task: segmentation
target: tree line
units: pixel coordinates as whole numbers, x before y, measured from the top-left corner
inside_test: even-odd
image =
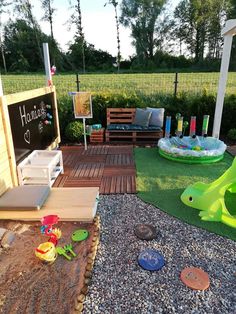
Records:
[[[75,25],[75,32],[73,40],[70,44],[67,51],[63,52],[54,35],[54,23],[57,9],[53,0],[38,0],[43,10],[43,17],[34,16],[32,1],[28,0],[0,0],[0,36],[1,56],[0,65],[3,73],[12,72],[34,72],[43,70],[42,42],[48,42],[51,56],[51,63],[56,65],[58,71],[77,71],[81,72],[110,71],[152,71],[174,69],[219,70],[223,41],[221,31],[226,20],[236,18],[236,0],[181,0],[170,15],[170,2],[166,0],[114,0],[104,1],[104,6],[112,5],[114,9],[114,22],[116,26],[117,55],[113,56],[107,52],[95,48],[93,44],[87,42],[83,29],[83,13],[81,9],[81,0],[68,0],[71,12],[68,22],[69,26]],[[132,43],[135,48],[135,54],[127,60],[123,60],[121,55],[120,24],[131,30]],[[236,70],[236,38],[234,37],[230,68]],[[40,20],[46,21],[50,27],[50,35],[43,33],[40,26]],[[7,22],[3,23],[4,17]]]

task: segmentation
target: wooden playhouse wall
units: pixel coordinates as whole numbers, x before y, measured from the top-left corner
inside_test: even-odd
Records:
[[[46,94],[53,94],[53,112],[55,116],[55,126],[56,138],[46,149],[50,150],[56,148],[60,142],[60,136],[58,115],[57,106],[55,87],[51,86],[52,87],[45,87],[40,89],[13,94],[0,97],[0,196],[10,187],[18,185],[17,170],[16,160],[15,156],[14,147],[9,114],[8,106],[14,105],[16,103],[29,100],[30,99],[36,97],[44,96]]]
[[[5,134],[5,131],[3,117],[3,113],[1,109],[0,112],[0,195],[4,193],[5,192],[7,188],[12,187],[13,183],[10,165],[9,160],[10,162],[10,157],[8,152]]]

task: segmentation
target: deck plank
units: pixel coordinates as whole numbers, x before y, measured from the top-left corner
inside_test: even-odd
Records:
[[[89,145],[86,152],[82,147],[73,146],[71,147],[67,146],[61,148],[63,154],[64,174],[60,174],[56,180],[53,186],[62,187],[99,187],[100,194],[113,194],[136,193],[136,173],[135,164],[133,156],[133,146],[129,145],[116,146],[102,145]]]

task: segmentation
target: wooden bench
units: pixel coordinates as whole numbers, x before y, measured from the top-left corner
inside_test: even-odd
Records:
[[[126,125],[129,129],[129,125],[132,125],[133,120],[134,120],[136,108],[107,108],[107,127],[105,135],[106,142],[117,142],[124,141],[128,142],[130,141],[134,143],[137,142],[157,142],[159,138],[163,137],[163,131],[160,129],[156,130],[150,129],[142,129],[140,126],[140,130],[135,130],[137,129],[132,130],[126,129]],[[113,129],[108,127],[112,125],[120,125],[125,129]]]

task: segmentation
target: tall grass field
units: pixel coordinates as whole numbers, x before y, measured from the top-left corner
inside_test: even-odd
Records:
[[[123,74],[83,74],[79,75],[80,87],[80,91],[88,91],[94,93],[103,92],[135,94],[134,93],[146,95],[163,94],[174,94],[175,86],[177,84],[177,93],[198,94],[204,92],[215,95],[217,93],[219,78],[219,72],[215,73],[211,72],[212,73],[179,73],[177,79],[177,83],[175,83],[176,79],[175,73],[167,73]],[[46,85],[45,74],[17,74],[15,75],[2,75],[2,78],[4,94],[9,94],[42,87]],[[57,73],[53,78],[53,83],[56,87],[58,97],[68,95],[68,92],[77,91],[76,74],[63,74]],[[236,94],[236,73],[231,71],[228,75],[227,89],[226,92],[228,95],[232,94]]]

